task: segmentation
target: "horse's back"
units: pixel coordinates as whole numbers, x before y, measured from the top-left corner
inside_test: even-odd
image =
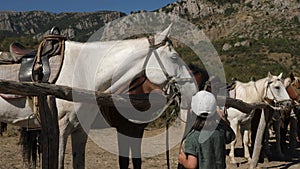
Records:
[[[236,83],[235,94],[235,98],[238,99],[239,99],[247,103],[254,103],[258,102],[258,94],[257,89],[255,85],[255,82],[251,81],[247,83],[245,83],[237,81]]]

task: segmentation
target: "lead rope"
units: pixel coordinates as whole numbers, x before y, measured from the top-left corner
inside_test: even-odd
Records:
[[[155,45],[155,40],[153,36],[149,37],[147,37],[150,45],[149,50],[147,54],[146,59],[143,65],[143,70],[146,70],[146,67],[150,58],[150,57],[153,52],[155,56],[157,61],[159,64],[163,72],[166,77],[168,82],[164,91],[167,95],[168,90],[172,90],[174,93],[173,95],[168,102],[164,107],[161,112],[165,112],[175,100],[178,95],[179,97],[179,98],[178,102],[180,106],[180,94],[178,88],[178,86],[176,86],[176,81],[172,79],[167,72],[156,50],[158,48],[165,45],[167,41],[167,39],[158,44]],[[166,123],[166,151],[167,165],[167,169],[170,169],[170,165],[169,148],[169,133],[168,128],[169,130],[169,124],[173,114],[176,112],[176,108],[174,108],[171,113],[169,118],[167,118]]]
[[[179,110],[175,109],[179,107],[181,102],[179,88],[176,82],[176,81],[171,79],[168,85],[169,85],[168,89],[172,91],[174,93],[169,102],[171,101],[171,102],[168,107],[170,107],[171,103],[175,102],[175,106],[176,107],[172,108],[172,111],[166,121],[166,151],[167,165],[167,169],[170,169],[170,164],[169,145],[169,125],[171,120],[173,116]],[[166,90],[167,92],[169,91],[167,90]],[[175,99],[177,98],[178,100]],[[178,117],[178,114],[177,115]]]
[[[169,147],[169,133],[168,128],[169,130],[169,124],[171,120],[172,117],[176,111],[176,108],[173,108],[169,118],[167,118],[166,123],[166,153],[167,165],[167,169],[170,169],[170,164],[169,160],[170,162]]]

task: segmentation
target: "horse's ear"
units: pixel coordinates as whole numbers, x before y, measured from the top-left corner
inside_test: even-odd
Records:
[[[270,72],[268,72],[268,78],[272,78],[272,76]]]
[[[159,44],[160,43],[164,40],[169,36],[172,25],[172,22],[163,32],[159,33],[158,32],[155,36],[155,44]]]
[[[277,77],[280,79],[282,78],[283,73],[279,73],[281,74]]]
[[[290,76],[291,81],[294,81],[295,79],[295,77],[293,73],[291,71]]]

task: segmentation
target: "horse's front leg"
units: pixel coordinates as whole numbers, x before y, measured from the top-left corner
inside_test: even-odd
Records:
[[[75,130],[75,131],[71,133],[72,150],[73,162],[73,168],[76,169],[84,169],[85,167],[85,150],[87,139],[88,137],[86,133],[82,128],[83,127],[79,127],[79,128]]]
[[[249,124],[247,124],[241,125],[241,128],[243,136],[244,153],[244,156],[249,164],[251,161],[250,153],[249,151],[250,135],[251,124],[249,121]]]
[[[68,135],[72,132],[71,131],[72,128],[70,123],[66,116],[65,117],[59,120],[59,147],[58,168],[60,169],[64,169],[64,160],[65,150],[66,148]]]
[[[293,110],[290,117],[290,150],[291,150],[290,152],[293,156],[296,152],[297,140],[297,120],[296,115]]]
[[[267,123],[266,126],[265,131],[263,137],[263,148],[264,152],[267,156],[269,158],[272,154],[269,144],[269,139],[271,134],[269,133],[271,132],[270,129],[270,123]]]
[[[281,120],[274,120],[273,124],[274,128],[275,135],[276,141],[276,153],[275,153],[278,158],[282,159],[284,156],[282,152],[281,145],[282,140],[280,139],[282,138],[281,135],[281,130],[280,128],[281,124]],[[285,141],[284,139],[283,141]]]
[[[234,151],[236,142],[237,142],[237,137],[230,143],[230,151],[229,155],[230,159],[230,163],[235,164],[237,163],[235,159]],[[235,119],[230,121],[230,125],[236,136],[237,136],[238,129],[238,121],[239,120]]]

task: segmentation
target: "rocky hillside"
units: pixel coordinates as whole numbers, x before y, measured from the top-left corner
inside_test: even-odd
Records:
[[[258,77],[265,76],[268,71],[276,73],[284,72],[286,76],[289,72],[293,71],[300,75],[299,65],[300,61],[300,10],[299,0],[182,0],[164,7],[158,11],[176,14],[187,19],[202,29],[211,40],[218,51],[224,64],[228,79],[233,76],[238,76],[242,80],[249,80],[249,77],[254,76]],[[240,72],[245,72],[245,75],[240,75]]]
[[[299,0],[181,0],[157,10],[157,11],[174,14],[186,19],[193,23],[203,30],[212,42],[217,50],[225,67],[226,75],[229,80],[234,76],[244,81],[248,81],[251,76],[259,78],[266,76],[267,72],[269,71],[276,75],[283,71],[286,76],[290,72],[295,72],[300,75],[299,65],[300,63],[300,10]],[[125,15],[124,13],[107,11],[87,13],[62,13],[58,14],[39,11],[31,11],[29,12],[0,12],[0,50],[6,49],[9,43],[16,38],[29,46],[38,43],[38,39],[52,26],[58,26],[69,39],[84,41],[96,30],[100,28],[105,23]],[[190,50],[180,49],[184,56],[192,58],[193,54]],[[192,59],[186,62],[196,62]]]
[[[44,33],[52,27],[55,26],[60,27],[62,34],[70,39],[79,40],[83,41],[87,39],[93,32],[101,27],[108,22],[126,15],[126,14],[119,12],[108,11],[104,11],[85,13],[59,13],[59,14],[47,12],[40,11],[18,12],[14,12],[0,11],[0,35],[7,37],[16,37],[21,36],[34,37],[38,38],[42,37]]]
[[[230,36],[248,38],[254,38],[265,37],[269,38],[290,36],[296,38],[300,38],[300,34],[296,33],[295,29],[298,25],[300,16],[299,11],[300,6],[298,0],[183,0],[169,5],[159,10],[162,11],[169,12],[187,18],[195,24],[199,25],[199,27],[205,30],[207,35],[212,40]]]

